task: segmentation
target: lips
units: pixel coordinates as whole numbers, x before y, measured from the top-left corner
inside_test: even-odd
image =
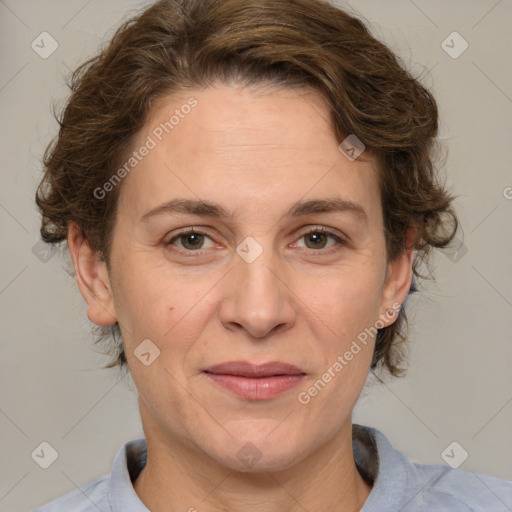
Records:
[[[245,361],[234,361],[220,364],[206,368],[203,372],[214,385],[218,386],[247,400],[269,400],[296,386],[305,379],[306,373],[293,365],[281,362],[271,362],[260,365],[256,365]]]
[[[207,373],[227,375],[231,375],[250,378],[258,378],[288,375],[297,375],[306,374],[302,370],[291,364],[280,362],[271,362],[259,365],[257,365],[244,361],[233,361],[212,366],[203,370]]]

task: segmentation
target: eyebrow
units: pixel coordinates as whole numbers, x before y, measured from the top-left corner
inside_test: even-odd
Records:
[[[190,214],[222,219],[235,219],[235,213],[226,209],[221,205],[217,203],[203,200],[181,199],[173,199],[150,210],[141,216],[141,222],[145,222],[156,216],[164,214]],[[298,201],[293,204],[283,217],[287,217],[296,218],[316,213],[327,213],[346,212],[354,215],[366,223],[368,222],[368,216],[362,205],[351,201],[340,198],[328,198],[324,199],[317,199],[306,201]]]

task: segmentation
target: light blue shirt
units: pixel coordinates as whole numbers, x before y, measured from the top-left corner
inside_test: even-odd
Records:
[[[381,432],[374,428],[353,424],[354,458],[359,471],[373,486],[361,512],[477,512],[512,512],[512,482],[491,476],[454,469],[446,465],[426,465],[414,463],[407,455],[395,449]],[[146,440],[142,438],[127,443],[121,447],[114,459],[110,475],[99,478],[35,510],[34,512],[149,512],[135,492],[132,483],[146,462]]]

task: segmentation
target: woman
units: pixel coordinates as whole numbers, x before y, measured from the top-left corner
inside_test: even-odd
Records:
[[[405,340],[404,303],[414,287],[419,265],[433,248],[447,247],[458,226],[450,196],[438,181],[431,161],[438,121],[435,99],[399,63],[390,50],[372,37],[361,22],[331,4],[317,0],[163,0],[122,26],[104,51],[76,70],[58,138],[44,156],[45,173],[36,198],[42,214],[42,238],[51,244],[67,241],[90,320],[112,336],[113,363],[128,368],[137,387],[145,437],[120,448],[110,474],[37,510],[42,511],[286,511],[511,510],[512,482],[442,466],[421,466],[393,448],[381,431],[351,423],[351,414],[370,370],[381,369],[398,376],[403,372],[404,356],[396,342]]]

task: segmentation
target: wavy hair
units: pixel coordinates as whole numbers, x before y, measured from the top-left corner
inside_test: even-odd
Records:
[[[161,0],[124,22],[97,55],[80,65],[72,74],[68,83],[71,92],[64,109],[57,117],[60,127],[58,135],[47,147],[43,157],[44,175],[36,193],[36,202],[42,215],[41,236],[44,241],[55,245],[66,240],[68,225],[76,223],[91,247],[100,252],[108,265],[112,230],[116,217],[116,205],[122,183],[100,200],[92,192],[111,178],[130,152],[135,136],[144,125],[152,105],[160,98],[188,88],[201,88],[220,82],[244,85],[273,84],[283,87],[313,88],[325,99],[330,109],[333,133],[341,143],[349,134],[355,134],[366,147],[366,154],[374,159],[378,172],[384,221],[387,258],[390,262],[406,249],[407,228],[415,228],[416,235],[408,247],[414,249],[413,282],[409,293],[415,293],[420,264],[427,261],[431,248],[445,248],[455,236],[458,220],[451,204],[453,199],[438,178],[434,163],[438,125],[438,109],[432,94],[406,68],[389,48],[373,36],[362,21],[325,0]],[[394,323],[378,331],[371,369],[383,367],[395,376],[403,376],[408,321],[403,307]],[[106,367],[125,366],[126,362],[119,325],[97,329],[98,341],[108,341],[112,360]]]

